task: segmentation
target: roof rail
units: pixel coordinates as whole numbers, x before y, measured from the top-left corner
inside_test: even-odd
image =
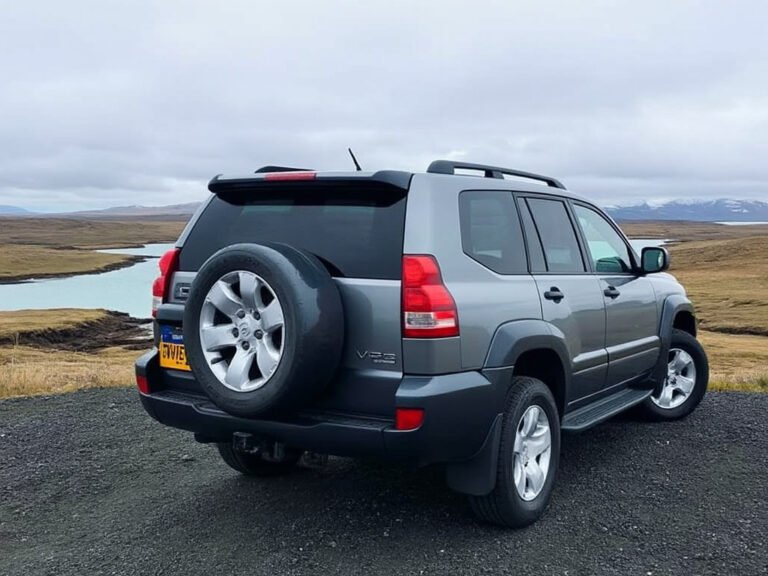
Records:
[[[309,169],[281,166],[275,166],[269,165],[261,167],[254,172],[258,174],[261,173],[288,172],[294,172],[292,171],[304,172],[313,171]]]
[[[502,179],[504,174],[541,181],[554,188],[565,189],[565,186],[561,182],[554,178],[542,175],[511,169],[479,164],[465,162],[446,160],[435,160],[428,166],[427,173],[445,174],[454,175],[456,169],[463,169],[476,170],[484,172],[484,177]]]

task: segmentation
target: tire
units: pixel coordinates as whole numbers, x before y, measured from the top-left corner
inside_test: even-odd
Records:
[[[661,392],[656,392],[639,406],[637,411],[640,416],[650,421],[669,421],[681,419],[689,415],[699,404],[706,393],[709,377],[709,368],[706,353],[701,345],[695,337],[685,331],[674,329],[672,335],[670,347],[670,360],[673,358],[674,350],[681,350],[687,354],[692,361],[695,372],[693,379],[693,387],[685,398],[681,398],[682,394],[676,392],[670,407],[663,407],[662,396],[670,381],[669,371]],[[680,375],[692,375],[691,371],[687,371]],[[683,402],[677,403],[678,399]],[[676,378],[680,378],[679,374]]]
[[[218,407],[231,414],[244,417],[253,417],[287,411],[307,404],[324,389],[339,367],[344,337],[344,319],[340,294],[329,273],[316,258],[292,247],[281,244],[237,244],[218,251],[203,264],[194,280],[184,311],[183,333],[187,356],[192,371],[201,388]],[[210,330],[220,330],[216,346],[211,346],[213,334]],[[250,298],[240,285],[247,281],[252,288]],[[277,300],[279,313],[266,311]],[[204,349],[203,330],[211,338]]]
[[[285,459],[278,461],[272,461],[264,459],[260,454],[250,454],[243,452],[236,451],[231,444],[225,443],[219,443],[217,446],[219,453],[225,463],[235,470],[247,476],[262,477],[276,476],[288,473],[292,471],[298,462],[301,456],[301,451],[293,451],[286,455]]]
[[[496,481],[493,491],[485,496],[469,496],[470,505],[476,516],[487,522],[506,527],[517,528],[529,525],[537,520],[543,514],[549,503],[555,483],[559,464],[560,442],[560,419],[555,401],[549,388],[540,380],[529,377],[515,377],[508,393],[503,420]],[[520,463],[528,458],[515,449],[516,439],[518,432],[524,424],[523,418],[533,406],[545,415],[548,421],[550,436],[550,445],[547,468],[544,477],[543,485],[535,495],[529,494],[525,499],[519,491],[515,481],[516,458],[521,458]],[[521,471],[527,470],[532,461],[542,470],[544,453],[530,457],[528,465],[522,467]],[[524,483],[525,492],[529,487],[527,479]]]

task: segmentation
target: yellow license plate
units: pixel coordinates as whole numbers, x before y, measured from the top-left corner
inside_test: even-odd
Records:
[[[183,344],[183,337],[180,330],[169,326],[162,326],[160,332],[159,355],[159,363],[162,368],[190,371],[186,356],[185,348]]]

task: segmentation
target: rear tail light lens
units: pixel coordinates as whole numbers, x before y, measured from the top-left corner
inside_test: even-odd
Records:
[[[420,408],[396,408],[395,419],[395,428],[402,431],[418,429],[422,424],[424,420],[424,410]]]
[[[150,392],[147,377],[140,375],[136,374],[136,380],[137,386],[140,392],[144,394],[149,394]]]
[[[157,310],[162,303],[167,300],[170,287],[170,283],[172,275],[178,268],[178,262],[180,249],[175,248],[168,251],[160,258],[159,262],[160,276],[153,281],[152,292],[152,317],[156,316]]]
[[[458,315],[454,299],[443,283],[439,266],[433,255],[405,255],[403,259],[402,286],[403,336],[409,338],[435,338],[459,336]]]

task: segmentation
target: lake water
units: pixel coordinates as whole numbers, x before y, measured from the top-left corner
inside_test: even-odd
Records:
[[[55,279],[48,279],[17,284],[0,284],[0,310],[38,309],[55,308],[100,308],[124,312],[139,318],[148,318],[151,314],[151,284],[159,274],[157,258],[174,245],[171,244],[151,244],[141,248],[102,251],[117,254],[152,256],[153,258],[126,268],[100,274],[91,274]],[[632,244],[638,252],[644,247],[664,244],[666,240],[652,239],[633,239]]]
[[[760,225],[767,225],[768,222],[755,221],[755,222],[731,221],[724,221],[722,222],[715,222],[718,224],[733,226],[739,226]]]
[[[152,283],[159,273],[157,258],[150,258],[145,261],[126,268],[100,274],[92,274],[54,279],[47,279],[18,284],[0,285],[0,310],[36,309],[47,308],[101,308],[123,312],[139,318],[148,318],[151,314],[151,289]],[[174,246],[170,244],[151,244],[141,248],[110,250],[102,250],[109,253],[158,257]]]

